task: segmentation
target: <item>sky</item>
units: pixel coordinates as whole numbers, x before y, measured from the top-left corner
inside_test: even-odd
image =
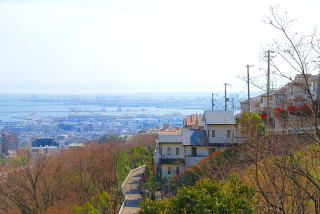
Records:
[[[209,0],[49,0],[0,0],[0,92],[25,93],[120,93],[143,92],[198,92],[205,91],[220,92],[224,90],[224,83],[229,83],[228,90],[241,93],[246,92],[246,83],[239,77],[246,73],[245,64],[255,64],[251,71],[258,74],[263,63],[258,58],[275,37],[274,29],[262,22],[269,13],[269,6],[278,5],[291,16],[298,19],[297,24],[302,32],[312,30],[320,18],[320,2],[316,0],[225,0],[221,1]]]

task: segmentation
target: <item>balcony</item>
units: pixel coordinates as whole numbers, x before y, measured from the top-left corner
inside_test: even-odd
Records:
[[[176,158],[169,158],[171,159],[165,158],[160,158],[159,160],[159,164],[185,164],[185,160],[184,159]]]

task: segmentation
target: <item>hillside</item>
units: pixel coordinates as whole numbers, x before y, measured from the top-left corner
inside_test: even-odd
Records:
[[[254,197],[250,199],[248,191],[243,192],[238,196],[248,202],[248,209],[254,207],[254,212],[259,213],[318,213],[320,209],[319,205],[320,191],[320,158],[319,153],[320,149],[320,145],[314,141],[310,133],[291,134],[287,132],[275,134],[271,132],[265,133],[262,119],[253,115],[240,122],[242,129],[248,140],[240,145],[221,152],[212,153],[214,154],[169,180],[170,186],[170,190],[174,195],[155,204],[149,201],[145,202],[144,206],[141,213],[152,213],[145,211],[151,208],[156,208],[159,206],[175,206],[176,200],[184,200],[186,210],[190,203],[196,206],[201,200],[205,200],[202,195],[197,199],[196,193],[194,188],[205,181],[212,185],[218,182],[223,186],[230,186],[230,180],[238,179],[238,185],[248,190],[252,188],[254,191]],[[213,194],[231,193],[231,197],[235,192],[229,191],[228,188],[222,188]],[[209,213],[220,213],[213,211],[217,205],[224,202],[219,201],[214,205],[207,204],[211,207]],[[181,192],[186,192],[194,194],[189,201],[185,198],[186,194]],[[236,213],[246,213],[240,207]],[[233,213],[227,208],[226,212]],[[234,186],[232,188],[238,189],[238,187]],[[180,205],[181,210],[184,207]],[[207,194],[205,190],[203,194]]]

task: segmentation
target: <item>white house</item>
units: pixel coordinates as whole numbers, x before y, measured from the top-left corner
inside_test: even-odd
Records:
[[[236,129],[236,123],[234,115],[232,111],[205,111],[204,115],[205,131],[208,139],[209,145],[214,147],[215,151],[217,151],[233,145],[242,141],[242,139]]]
[[[155,162],[158,166],[158,168],[163,178],[168,178],[177,174],[185,170],[186,168],[191,166],[203,158],[208,156],[210,153],[210,147],[204,131],[196,129],[181,129],[175,133],[165,134],[160,134],[155,153]]]
[[[204,122],[204,130],[198,129],[181,129],[174,132],[160,132],[155,151],[154,159],[160,173],[163,178],[169,178],[184,171],[187,168],[192,166],[213,152],[224,149],[237,143],[241,142],[241,138],[237,137],[235,129],[236,125],[234,116],[232,111],[205,111],[202,119]]]

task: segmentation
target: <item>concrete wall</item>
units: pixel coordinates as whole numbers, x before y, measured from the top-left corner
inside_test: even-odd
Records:
[[[196,147],[197,149],[197,157],[204,157],[208,156],[209,152],[209,148],[211,147],[203,146],[185,146],[185,153],[186,157],[191,157],[192,155],[192,147]]]
[[[249,112],[249,107],[248,102],[240,102],[241,108],[241,112]]]
[[[261,96],[260,99],[260,104],[259,109],[265,109],[267,108],[268,98],[267,96]],[[273,100],[271,96],[269,96],[269,105],[271,108],[273,101]]]
[[[235,125],[209,125],[208,129],[209,135],[209,143],[234,143],[235,138],[234,140],[235,132],[234,134]],[[230,130],[230,137],[227,137],[227,130]],[[215,135],[213,138],[212,134],[212,130],[215,130]]]
[[[311,81],[312,86],[311,89],[311,93],[313,97],[313,99],[318,100],[319,100],[320,92],[320,84],[319,80],[315,80]]]
[[[307,98],[306,92],[304,88],[300,85],[298,84],[294,84],[289,87],[289,99],[291,99],[293,105],[299,105],[304,103]]]
[[[172,159],[183,159],[185,155],[184,147],[183,147],[181,143],[179,144],[173,144],[169,143],[167,144],[161,143],[160,148],[161,146],[161,158]],[[176,155],[176,148],[179,148],[179,155]],[[169,156],[168,152],[168,148],[171,148],[171,153]]]
[[[187,168],[192,166],[198,162],[202,159],[206,157],[187,157],[185,158],[185,162],[186,168]]]
[[[157,164],[159,163],[160,159],[160,154],[159,150],[156,149],[154,152],[154,163]]]

